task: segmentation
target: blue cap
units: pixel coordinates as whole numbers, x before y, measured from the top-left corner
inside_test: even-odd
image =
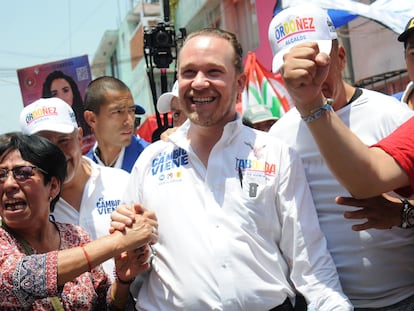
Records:
[[[142,115],[146,113],[145,109],[141,106],[139,105],[135,105],[135,114],[138,115]]]

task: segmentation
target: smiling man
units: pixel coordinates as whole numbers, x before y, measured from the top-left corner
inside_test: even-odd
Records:
[[[266,133],[244,126],[240,116],[236,111],[236,101],[246,83],[242,63],[242,49],[234,34],[218,29],[204,29],[188,36],[180,52],[178,63],[179,98],[181,107],[189,119],[164,141],[157,141],[143,151],[131,173],[130,183],[125,192],[125,200],[141,202],[144,207],[155,212],[159,223],[159,242],[153,246],[156,254],[152,262],[153,268],[137,295],[137,310],[293,310],[291,302],[295,295],[294,285],[318,311],[353,310],[347,298],[343,295],[332,259],[326,248],[326,242],[321,232],[300,159],[283,144]],[[120,208],[112,216],[114,221],[123,223],[130,212],[126,207]]]
[[[120,80],[113,77],[104,76],[96,79],[91,82],[86,90],[85,99],[85,110],[84,115],[87,122],[92,128],[96,138],[96,144],[86,155],[100,165],[108,166],[122,169],[128,172],[130,172],[136,160],[143,150],[149,143],[135,135],[135,114],[145,114],[145,110],[140,106],[135,104],[131,93],[128,87]]]

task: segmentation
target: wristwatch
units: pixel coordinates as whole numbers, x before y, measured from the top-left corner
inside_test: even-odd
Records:
[[[410,203],[407,199],[401,198],[402,205],[401,212],[401,223],[400,227],[405,228],[413,228],[414,226],[414,206],[410,204]]]

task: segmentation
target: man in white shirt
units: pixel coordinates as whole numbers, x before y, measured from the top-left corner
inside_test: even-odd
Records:
[[[334,265],[321,232],[300,159],[287,146],[266,133],[244,126],[235,108],[237,98],[245,85],[245,77],[242,66],[242,50],[234,35],[219,29],[205,29],[188,36],[180,52],[178,74],[180,105],[190,119],[170,135],[168,141],[157,141],[145,149],[134,166],[125,196],[126,201],[140,202],[144,207],[156,212],[159,225],[159,243],[154,245],[155,256],[152,262],[153,268],[143,284],[137,298],[137,310],[293,310],[290,300],[295,296],[295,288],[305,296],[311,310],[352,310],[352,306],[342,292]],[[114,221],[127,223],[128,209],[123,205],[112,216]],[[113,228],[123,229],[121,224]]]
[[[73,110],[67,103],[58,98],[42,98],[25,107],[20,114],[20,126],[23,133],[29,135],[37,134],[47,138],[61,149],[67,160],[67,176],[62,187],[60,198],[52,212],[53,217],[60,222],[79,225],[89,233],[92,239],[107,235],[110,227],[110,215],[120,203],[130,175],[123,170],[96,165],[93,161],[82,155],[82,128],[78,127]],[[102,264],[105,270],[111,278],[113,278],[114,264],[112,259]]]

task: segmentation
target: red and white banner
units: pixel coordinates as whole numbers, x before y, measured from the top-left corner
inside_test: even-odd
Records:
[[[242,104],[243,110],[252,105],[265,105],[271,110],[273,115],[280,118],[282,116],[294,105],[285,87],[280,74],[274,74],[265,69],[266,68],[257,61],[255,52],[249,52],[245,61],[245,70],[247,77],[246,85],[242,95]]]

